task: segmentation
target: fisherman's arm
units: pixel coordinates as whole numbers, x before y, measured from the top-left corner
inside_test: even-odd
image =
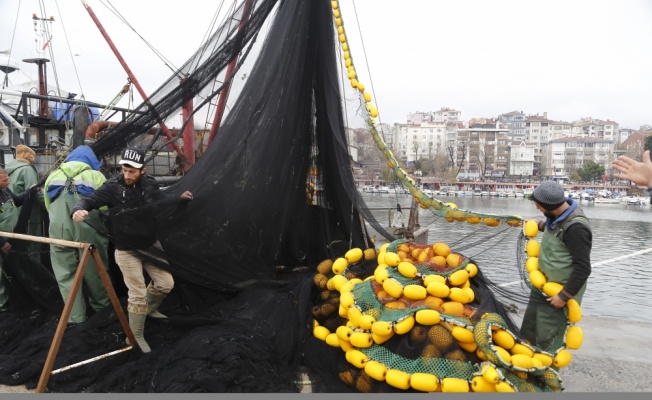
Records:
[[[572,258],[572,262],[573,268],[569,278],[559,295],[565,302],[576,295],[581,289],[587,281],[591,273],[590,255],[592,244],[592,234],[590,229],[583,224],[577,223],[568,227],[564,235],[564,240]]]

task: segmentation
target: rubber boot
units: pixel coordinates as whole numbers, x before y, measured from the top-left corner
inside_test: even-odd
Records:
[[[129,321],[129,325],[133,333],[137,343],[143,353],[147,353],[151,352],[151,348],[145,340],[143,335],[145,322],[147,315],[145,314],[140,314],[128,313]],[[129,344],[128,338],[126,343]]]
[[[147,308],[147,315],[152,318],[157,319],[167,319],[167,316],[159,312],[158,309],[160,305],[165,298],[167,294],[155,294],[148,291],[146,292]]]

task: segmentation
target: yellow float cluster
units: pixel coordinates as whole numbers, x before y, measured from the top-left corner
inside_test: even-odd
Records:
[[[369,121],[369,125],[375,125],[375,119],[378,115],[378,111],[372,102],[372,96],[369,92],[365,90],[365,86],[359,79],[351,57],[350,50],[339,7],[338,1],[332,1],[333,15],[334,17],[338,35],[338,39],[340,43],[345,66],[347,69],[347,74],[351,87],[358,90],[360,92],[370,116]]]
[[[364,280],[346,277],[349,266],[363,259],[370,260],[374,257],[373,249],[353,249],[333,261],[327,260],[318,266],[318,274],[333,273],[332,278],[320,278],[321,285],[339,292],[338,314],[347,321],[333,332],[315,320],[313,328],[314,336],[330,345],[341,349],[349,363],[362,370],[373,379],[403,390],[413,389],[426,392],[517,391],[517,387],[500,372],[506,370],[512,374],[542,371],[554,364],[554,356],[534,348],[520,341],[502,325],[496,323],[478,333],[470,320],[478,310],[470,305],[475,299],[472,282],[478,271],[477,266],[442,242],[426,245],[397,241],[392,244],[392,251],[388,251],[390,244],[384,244],[375,255],[378,264],[373,274]],[[428,371],[403,371],[395,363],[385,364],[382,359],[373,359],[374,348],[382,345],[396,335],[408,335],[418,324],[431,330],[437,326],[453,339],[462,351],[475,354],[484,364],[475,372],[469,362],[459,362],[461,370],[467,364],[468,379],[461,379],[459,371],[448,376],[438,376]],[[489,343],[491,347],[483,353],[477,343]],[[375,300],[371,303],[364,297],[373,294]],[[468,359],[463,354],[460,360]]]
[[[525,268],[529,275],[530,283],[532,287],[537,289],[547,296],[550,297],[557,295],[563,288],[562,284],[555,282],[548,281],[546,276],[539,268],[539,264],[538,259],[540,251],[540,245],[536,238],[539,231],[537,220],[527,220],[523,226],[523,234],[528,238],[526,244],[526,251],[528,258],[526,259]],[[583,332],[582,328],[574,324],[581,320],[582,314],[580,306],[576,300],[571,298],[566,304],[567,326],[565,333],[564,345],[557,350],[553,364],[555,367],[560,368],[567,366],[572,360],[572,354],[566,349],[571,349],[575,350],[580,348],[583,341]]]

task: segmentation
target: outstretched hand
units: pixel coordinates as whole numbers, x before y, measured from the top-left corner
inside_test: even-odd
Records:
[[[613,161],[613,168],[621,172],[613,174],[616,178],[628,180],[640,185],[648,186],[652,185],[652,162],[650,158],[650,151],[646,150],[643,154],[643,162],[639,162],[626,156],[620,156]]]

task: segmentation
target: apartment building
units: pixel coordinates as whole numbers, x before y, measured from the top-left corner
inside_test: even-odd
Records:
[[[613,140],[590,137],[570,137],[566,138],[555,139],[543,144],[541,150],[541,155],[542,175],[547,177],[560,176],[569,176],[576,170],[583,167],[588,161],[592,161],[603,166],[606,171],[610,171],[615,147]]]
[[[509,131],[508,138],[511,141],[517,141],[525,140],[526,132],[526,118],[525,114],[521,111],[514,111],[502,114],[498,118],[501,123],[506,126]]]
[[[508,129],[497,120],[491,119],[475,119],[470,121],[468,128],[458,129],[457,134],[456,165],[463,165],[458,177],[472,179],[490,179],[508,176],[509,150]]]

